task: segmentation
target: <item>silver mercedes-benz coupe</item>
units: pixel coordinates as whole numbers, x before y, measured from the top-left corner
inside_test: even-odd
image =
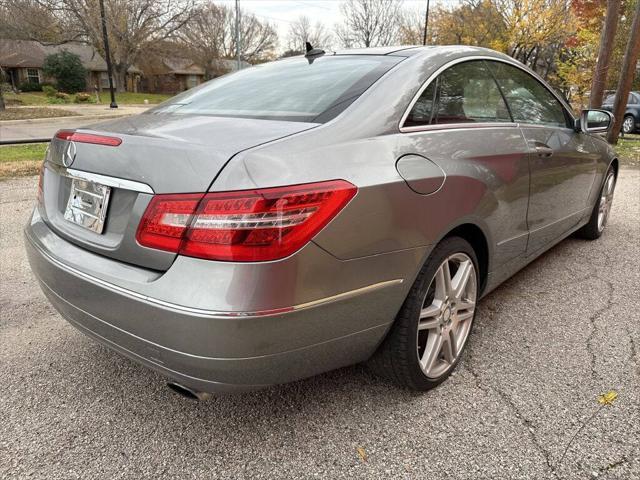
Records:
[[[442,382],[457,365],[471,331],[479,299],[550,247],[575,232],[591,240],[600,237],[606,224],[618,172],[616,155],[598,134],[611,126],[610,113],[591,109],[575,119],[568,105],[540,78],[510,57],[485,49],[460,46],[376,48],[311,54],[257,66],[218,78],[177,96],[141,115],[107,122],[91,128],[59,131],[51,142],[40,177],[37,206],[25,231],[29,262],[45,294],[61,315],[86,335],[170,378],[169,386],[187,396],[201,398],[208,392],[242,391],[295,380],[366,360],[374,371],[403,387],[424,391]]]

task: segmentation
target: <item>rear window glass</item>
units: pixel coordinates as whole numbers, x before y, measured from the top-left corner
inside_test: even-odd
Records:
[[[361,55],[362,56],[324,56],[316,59],[311,63],[304,57],[295,58],[264,64],[224,76],[187,91],[152,109],[149,113],[165,112],[232,117],[257,118],[292,121],[324,123],[339,114],[381,76],[400,61],[402,57]]]

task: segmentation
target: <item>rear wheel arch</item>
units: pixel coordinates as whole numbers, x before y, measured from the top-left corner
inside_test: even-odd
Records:
[[[441,241],[446,238],[453,237],[460,237],[467,241],[474,249],[478,261],[479,289],[479,296],[481,296],[486,286],[490,264],[490,253],[489,244],[487,236],[481,227],[473,223],[464,223],[454,228],[445,235]]]

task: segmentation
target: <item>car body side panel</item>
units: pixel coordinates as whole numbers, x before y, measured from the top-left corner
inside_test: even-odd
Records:
[[[314,242],[340,259],[351,259],[433,244],[463,219],[484,226],[495,254],[496,266],[525,251],[527,239],[526,213],[528,200],[529,178],[527,148],[520,131],[515,124],[509,127],[467,128],[435,130],[427,132],[401,133],[340,144],[333,144],[287,153],[278,149],[272,155],[270,147],[249,152],[234,159],[212,187],[222,190],[242,182],[243,188],[265,187],[280,184],[309,182],[324,178],[342,178],[358,186],[359,191],[348,207],[315,237]],[[437,164],[447,175],[444,184],[434,194],[422,195],[413,191],[395,169],[395,160],[407,154],[419,154]],[[442,174],[438,169],[435,173],[439,178]]]
[[[531,192],[528,216],[528,224],[531,232],[527,249],[529,253],[536,252],[578,224],[584,216],[585,210],[590,209],[590,194],[596,178],[596,168],[599,154],[595,153],[591,137],[567,128],[545,127],[522,125],[521,129],[531,146]],[[535,145],[549,146],[553,151],[552,155],[539,154],[533,149]]]

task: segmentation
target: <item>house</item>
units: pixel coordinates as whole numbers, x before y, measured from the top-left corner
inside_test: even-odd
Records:
[[[171,57],[164,57],[154,61],[151,58],[144,67],[144,76],[141,83],[143,90],[147,92],[175,94],[197,86],[207,80],[205,69],[201,66],[189,59],[180,57],[173,56]],[[235,60],[219,59],[212,62],[211,79],[236,70],[237,70],[237,63]],[[247,62],[241,61],[241,69],[250,66]]]
[[[109,88],[106,62],[94,48],[87,44],[76,42],[71,42],[59,45],[44,45],[34,41],[9,39],[0,39],[0,65],[8,77],[8,81],[14,89],[20,89],[21,85],[28,82],[38,84],[45,83],[54,83],[54,79],[46,78],[42,70],[45,59],[48,55],[67,51],[78,56],[81,62],[87,71],[87,90],[92,91],[96,88],[104,90]],[[138,91],[140,80],[141,72],[137,67],[133,66],[127,70],[125,91]]]
[[[165,57],[161,58],[152,59],[143,66],[145,74],[141,84],[144,91],[156,93],[165,93],[174,94],[196,86],[203,82],[205,77],[205,72],[203,68],[197,65],[189,59],[177,57]]]

